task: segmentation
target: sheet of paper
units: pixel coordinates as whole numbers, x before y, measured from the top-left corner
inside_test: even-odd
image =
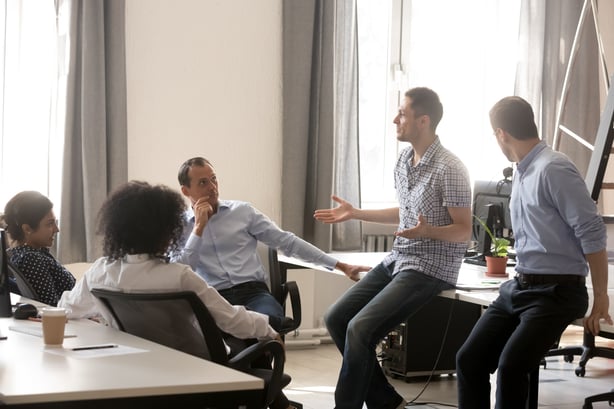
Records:
[[[42,325],[36,325],[10,325],[9,330],[22,333],[39,337],[43,337],[42,330]],[[64,338],[76,337],[76,334],[72,333],[67,330],[65,330]]]
[[[503,281],[483,281],[485,282],[462,283],[457,283],[456,288],[464,290],[497,290]]]

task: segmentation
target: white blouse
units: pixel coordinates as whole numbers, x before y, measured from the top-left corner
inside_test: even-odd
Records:
[[[168,263],[145,254],[126,255],[122,260],[110,261],[104,257],[97,260],[85,273],[72,290],[63,293],[57,306],[69,309],[69,318],[84,318],[101,317],[109,323],[113,323],[112,316],[99,300],[91,294],[90,289],[100,288],[130,292],[156,292],[193,291],[205,304],[221,330],[238,338],[244,339],[249,338],[275,338],[278,334],[268,325],[268,315],[246,310],[243,306],[234,306],[228,303],[214,288],[209,285],[187,265],[176,263]]]

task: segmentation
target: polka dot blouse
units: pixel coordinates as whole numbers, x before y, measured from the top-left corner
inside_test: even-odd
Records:
[[[56,306],[63,292],[70,290],[75,286],[75,279],[73,275],[58,262],[51,254],[47,248],[36,248],[26,245],[21,245],[7,250],[9,261],[19,269],[37,293],[39,297],[38,301],[45,303],[49,305]]]

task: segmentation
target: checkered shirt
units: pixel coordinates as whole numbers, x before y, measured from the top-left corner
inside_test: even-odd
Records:
[[[457,157],[442,146],[438,136],[424,154],[417,166],[411,167],[414,151],[410,146],[401,152],[395,168],[395,185],[399,202],[399,230],[413,227],[417,224],[419,215],[423,215],[432,226],[444,226],[453,223],[447,207],[471,207],[471,189],[467,169]],[[413,269],[455,285],[458,277],[458,273],[467,245],[466,241],[462,243],[424,238],[411,239],[396,237],[391,254],[383,260],[385,266],[394,263],[394,274],[404,270]]]

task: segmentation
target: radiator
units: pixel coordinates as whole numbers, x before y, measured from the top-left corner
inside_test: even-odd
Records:
[[[362,252],[386,252],[391,251],[395,237],[394,235],[369,234],[363,235],[363,239]]]

